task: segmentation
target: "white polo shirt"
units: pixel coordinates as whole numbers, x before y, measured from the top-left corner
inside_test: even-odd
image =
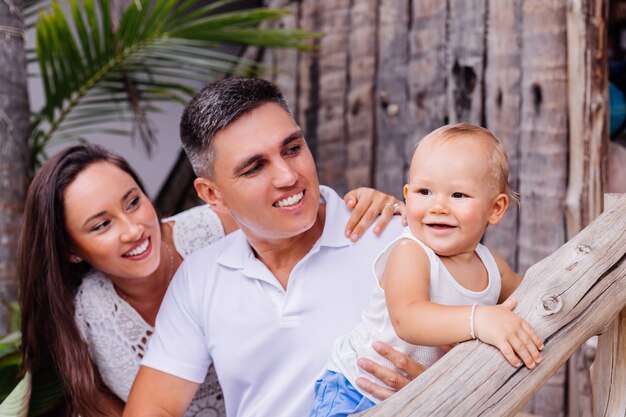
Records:
[[[303,417],[308,415],[314,396],[314,382],[324,370],[335,339],[353,328],[359,321],[375,282],[372,276],[372,263],[376,256],[402,229],[399,216],[395,217],[379,239],[369,230],[356,244],[345,238],[344,229],[350,214],[341,198],[329,187],[321,187],[322,200],[326,202],[326,217],[324,231],[309,253],[294,267],[285,290],[264,264],[255,257],[244,233],[238,231],[187,257],[173,279],[161,306],[156,323],[156,329],[142,364],[200,384],[205,378],[209,366],[213,361],[225,397],[227,416],[234,417]]]

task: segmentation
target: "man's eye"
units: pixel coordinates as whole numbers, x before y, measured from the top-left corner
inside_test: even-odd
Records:
[[[242,174],[244,176],[251,176],[257,173],[262,169],[263,165],[263,163],[255,163],[253,166]]]
[[[466,195],[460,192],[456,192],[452,194],[452,197],[457,199],[464,198]]]
[[[288,148],[285,152],[286,155],[295,155],[299,154],[302,148],[302,146],[300,145],[296,145]]]

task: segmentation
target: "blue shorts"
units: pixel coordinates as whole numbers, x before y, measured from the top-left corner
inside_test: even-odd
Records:
[[[375,405],[373,402],[356,390],[343,374],[327,370],[324,374],[321,379],[317,380],[315,386],[315,398],[313,407],[308,417],[343,417],[363,411],[370,408]]]

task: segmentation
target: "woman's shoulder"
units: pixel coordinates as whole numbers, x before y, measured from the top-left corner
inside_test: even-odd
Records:
[[[105,277],[104,274],[97,270],[92,270],[83,278],[76,294],[75,300],[81,300],[88,297],[96,296],[96,297],[102,294],[109,293],[114,290],[113,286],[110,280]]]
[[[184,211],[174,216],[164,219],[163,222],[173,222],[173,239],[176,250],[183,258],[195,251],[223,237],[224,235],[224,229],[221,220],[213,210],[208,205],[204,204]]]
[[[84,339],[87,338],[87,334],[91,332],[89,324],[95,321],[99,321],[108,315],[112,298],[115,296],[115,291],[111,282],[100,271],[94,270],[84,277],[74,298],[75,314],[75,320]]]

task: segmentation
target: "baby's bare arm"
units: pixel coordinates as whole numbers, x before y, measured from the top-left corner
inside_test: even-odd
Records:
[[[436,346],[448,345],[463,341],[470,338],[469,318],[471,306],[449,306],[437,304],[430,301],[430,263],[425,252],[420,245],[408,239],[399,243],[391,252],[381,283],[385,293],[387,307],[393,327],[398,336],[407,342],[415,345]]]
[[[397,245],[391,253],[381,283],[385,291],[386,302],[392,324],[398,336],[409,343],[417,345],[434,346],[451,345],[471,338],[471,306],[451,306],[432,303],[429,298],[430,280],[429,273],[430,265],[426,253],[417,243],[407,240]],[[543,348],[543,344],[529,324],[512,311],[515,306],[515,300],[511,299],[496,306],[482,306],[476,308],[474,319],[475,336],[482,341],[498,348],[512,365],[519,366],[523,363],[529,368],[533,368],[542,360],[539,351]],[[500,259],[499,266],[504,264],[508,271],[503,267],[505,275],[503,286],[509,295],[517,286],[521,279]]]

